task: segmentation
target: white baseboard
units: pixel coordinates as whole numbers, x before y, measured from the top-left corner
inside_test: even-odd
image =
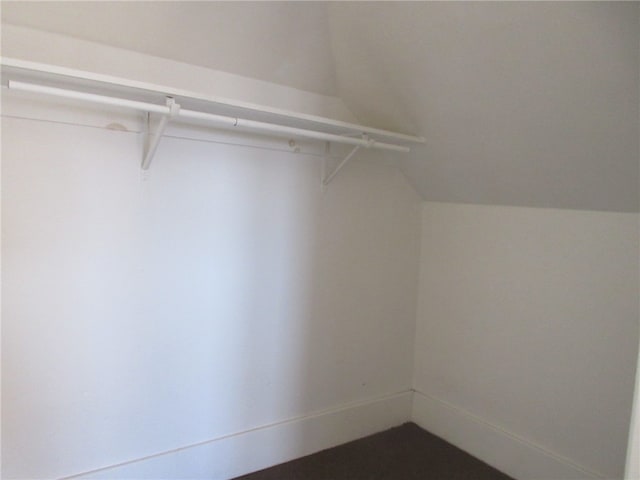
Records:
[[[350,404],[234,434],[140,459],[71,476],[65,479],[111,479],[116,480],[137,479],[209,479],[224,480],[259,470],[382,431],[410,421],[412,392],[407,391]]]
[[[310,454],[391,428],[411,421],[503,472],[519,480],[586,480],[603,479],[607,477],[508,431],[454,405],[418,391],[408,391],[354,403],[218,438],[140,459],[136,459],[123,463],[68,477],[66,479],[124,480],[197,479],[225,480]]]
[[[415,391],[413,399],[412,421],[424,429],[445,440],[499,470],[519,480],[572,480],[603,479],[605,476],[588,468],[581,466],[530,441],[508,431],[454,405],[421,392]]]

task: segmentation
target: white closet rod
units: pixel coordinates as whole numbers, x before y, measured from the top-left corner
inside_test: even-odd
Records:
[[[157,113],[167,117],[176,116],[194,120],[200,120],[215,124],[238,127],[284,135],[314,139],[369,148],[405,152],[411,151],[408,147],[399,145],[380,142],[370,138],[363,131],[363,138],[357,138],[317,131],[304,129],[269,123],[182,109],[177,110],[177,113],[168,106],[76,91],[10,80],[8,84],[8,88],[91,102],[100,104],[118,106],[153,113]]]

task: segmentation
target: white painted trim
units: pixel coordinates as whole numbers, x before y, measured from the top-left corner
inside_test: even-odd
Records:
[[[228,479],[262,469],[351,441],[400,425],[410,420],[412,392],[408,390],[401,392],[342,405],[337,407],[227,435],[153,455],[64,477],[59,480],[82,479],[191,479]]]
[[[412,421],[418,425],[499,470],[519,480],[572,480],[605,479],[607,476],[582,465],[490,422],[474,414],[443,400],[416,390],[413,398]]]

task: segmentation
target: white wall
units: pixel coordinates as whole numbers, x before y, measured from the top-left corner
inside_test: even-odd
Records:
[[[346,167],[323,194],[320,189],[321,157],[283,152],[276,141],[261,140],[270,150],[172,138],[163,139],[146,181],[139,173],[143,137],[134,131],[138,120],[113,109],[103,113],[78,105],[63,105],[18,95],[3,97],[2,138],[3,268],[2,397],[3,478],[59,478],[225,437],[217,448],[215,442],[132,465],[102,472],[103,478],[135,478],[230,477],[408,421],[414,327],[419,244],[419,199],[393,166],[363,157]],[[205,140],[238,141],[227,137],[197,133]],[[274,429],[228,436],[275,423]],[[104,129],[114,121],[131,131]],[[20,118],[39,117],[71,124]],[[305,147],[307,151],[322,151],[321,145]],[[265,447],[258,456],[256,442]]]
[[[144,2],[81,2],[51,1],[41,3],[2,1],[2,22],[37,29],[101,43],[160,57],[188,63],[327,95],[336,95],[335,70],[330,46],[326,5],[321,2],[308,3],[292,2],[187,2],[180,1]]]
[[[414,419],[422,425],[519,479],[562,478],[621,478],[623,473],[638,344],[638,214],[425,203],[423,209],[423,225],[419,312],[416,337]]]
[[[265,81],[230,73],[126,50],[66,36],[14,25],[3,23],[1,34],[3,57],[54,65],[60,67],[87,71],[97,74],[117,77],[173,89],[195,92],[207,96],[251,103],[278,109],[332,118],[345,121],[356,121],[355,117],[338,97],[313,93]],[[225,48],[234,46],[231,41]]]
[[[3,477],[50,478],[121,464],[94,474],[91,478],[228,477],[348,440],[407,419],[415,316],[417,268],[422,269],[416,342],[414,420],[519,478],[534,478],[536,472],[560,472],[556,477],[621,476],[637,345],[637,215],[437,204],[424,205],[422,259],[419,263],[419,204],[402,176],[382,162],[356,161],[341,173],[324,196],[319,191],[320,161],[317,156],[288,154],[286,143],[188,132],[200,141],[164,139],[147,181],[140,177],[140,121],[113,109],[104,114],[79,105],[70,106],[3,96],[3,339]],[[2,25],[3,55],[117,76],[345,120],[354,119],[339,99],[10,25]],[[206,142],[211,139],[231,143],[265,144],[271,151]],[[123,124],[129,133],[103,128],[112,123]],[[318,146],[304,145],[303,153],[319,153]],[[19,117],[54,120],[53,124]]]

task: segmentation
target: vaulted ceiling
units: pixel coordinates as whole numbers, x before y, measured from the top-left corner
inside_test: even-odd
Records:
[[[428,141],[400,161],[400,166],[425,200],[542,207],[621,211],[638,211],[640,204],[640,4],[635,2],[109,2],[2,2],[2,22],[33,27],[320,93],[339,96],[363,124],[423,135]]]
[[[310,2],[238,2],[196,1],[46,1],[40,2],[2,1],[2,21],[52,32],[192,64],[328,95],[337,95],[334,64],[330,44],[326,4]]]

